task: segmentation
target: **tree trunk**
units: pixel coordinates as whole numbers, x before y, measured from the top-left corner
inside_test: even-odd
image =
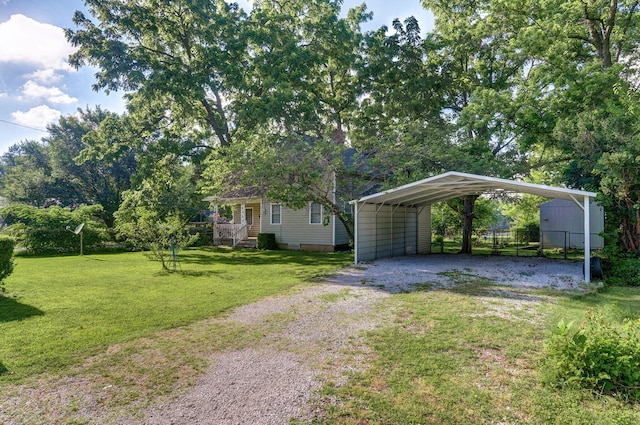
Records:
[[[464,197],[463,221],[463,228],[462,247],[460,253],[468,254],[472,254],[472,241],[473,219],[474,216],[473,211],[477,195],[470,195]]]

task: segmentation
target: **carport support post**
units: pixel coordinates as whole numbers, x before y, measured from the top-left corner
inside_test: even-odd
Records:
[[[589,283],[591,279],[590,266],[590,213],[589,196],[584,196],[584,278],[586,283]]]

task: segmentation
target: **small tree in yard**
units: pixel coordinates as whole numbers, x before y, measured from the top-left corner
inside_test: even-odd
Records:
[[[126,239],[135,249],[148,251],[151,259],[161,262],[163,269],[169,270],[170,259],[173,254],[198,240],[199,235],[189,235],[183,219],[177,215],[171,214],[163,218],[153,211],[144,206],[127,211],[128,218],[124,221],[125,214],[121,213],[117,214],[118,221],[117,230],[119,236]]]
[[[13,261],[13,255],[16,242],[15,239],[5,236],[0,236],[0,292],[4,292],[4,281],[13,271],[14,266]]]
[[[172,254],[194,243],[199,238],[198,234],[190,236],[186,227],[188,221],[198,210],[198,199],[191,177],[191,169],[182,165],[174,156],[169,155],[158,163],[152,175],[147,178],[134,190],[128,190],[123,193],[123,200],[119,209],[115,214],[115,227],[118,237],[134,249],[148,251],[151,259],[159,261],[164,269],[169,270],[168,261]]]

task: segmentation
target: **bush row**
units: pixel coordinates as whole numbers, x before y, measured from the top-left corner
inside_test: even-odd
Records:
[[[84,223],[83,234],[83,246],[87,252],[101,248],[108,237],[105,224],[96,220],[102,211],[101,205],[82,206],[72,211],[68,209],[55,206],[43,209],[21,204],[14,204],[0,209],[0,215],[8,226],[3,232],[17,240],[18,245],[26,249],[29,254],[45,254],[67,252],[78,252],[80,248],[80,237],[72,232],[79,224]]]

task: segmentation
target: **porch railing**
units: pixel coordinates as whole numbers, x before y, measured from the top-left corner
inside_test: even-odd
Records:
[[[234,247],[239,243],[248,238],[248,229],[246,224],[214,224],[214,241],[219,239],[220,241],[225,240],[232,240],[233,246]]]

